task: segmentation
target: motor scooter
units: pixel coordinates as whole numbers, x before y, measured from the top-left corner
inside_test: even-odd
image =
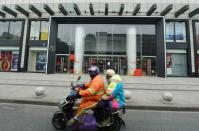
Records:
[[[71,94],[76,93],[79,87],[78,81],[82,78],[79,75],[76,82],[71,82],[71,91],[69,95],[61,101],[59,105],[58,104],[59,110],[54,113],[52,120],[52,124],[55,129],[60,130],[70,130],[89,131],[119,131],[123,125],[125,128],[125,123],[122,118],[120,114],[121,114],[121,111],[119,110],[106,109],[110,111],[110,114],[111,122],[105,126],[102,126],[104,127],[98,125],[94,116],[93,113],[85,113],[81,115],[78,119],[77,123],[76,123],[70,127],[66,125],[67,121],[74,117],[75,113],[75,107],[74,109],[75,103],[76,103],[78,98],[71,99],[67,99]],[[123,112],[124,114],[124,111]]]

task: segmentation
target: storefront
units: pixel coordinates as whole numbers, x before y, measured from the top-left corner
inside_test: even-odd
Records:
[[[189,60],[191,59],[190,48],[189,44],[190,44],[188,32],[188,21],[186,20],[178,20],[172,19],[166,21],[166,43],[167,47],[166,60],[167,76],[181,76],[185,77],[189,75],[190,75],[191,69],[190,71],[191,67]]]
[[[11,71],[19,71],[20,57],[21,46],[23,29],[23,21],[21,20],[3,20],[1,21],[0,22],[0,71],[6,72]]]
[[[47,49],[48,33],[48,19],[34,19],[29,21],[29,28],[30,30],[28,34],[28,40],[27,53],[26,60],[28,61],[27,64],[27,71],[30,72],[46,72],[47,53]]]
[[[154,76],[165,76],[165,57],[164,52],[165,48],[164,39],[164,27],[163,29],[164,22],[163,17],[94,17],[51,17],[50,33],[48,53],[48,58],[47,73],[61,72],[74,73],[87,73],[87,68],[91,65],[96,65],[100,68],[100,72],[103,73],[106,69],[113,68],[117,73],[125,75],[127,74],[132,75],[135,70],[139,68],[143,70],[143,75]],[[74,61],[71,61],[69,56],[74,53]]]
[[[157,76],[164,77],[169,76],[173,77],[177,76],[182,77],[186,77],[199,76],[199,19],[198,1],[193,1],[185,2],[185,0],[175,2],[175,5],[167,1],[159,1],[154,3],[154,1],[108,1],[78,1],[54,1],[53,3],[48,0],[37,3],[33,0],[25,1],[27,0],[14,1],[8,1],[0,2],[1,6],[0,17],[0,71],[11,71],[49,73],[65,73],[69,74],[76,73],[87,73],[87,70],[90,65],[97,65],[100,69],[102,75],[107,69],[112,68],[119,74],[124,75],[134,75],[137,70],[139,75],[146,76]]]

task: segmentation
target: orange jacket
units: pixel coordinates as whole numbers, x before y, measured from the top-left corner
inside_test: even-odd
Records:
[[[100,75],[97,75],[97,76],[90,81],[90,82],[85,84],[86,89],[82,90],[80,90],[79,94],[85,98],[83,99],[86,99],[88,101],[99,101],[102,95],[104,94],[105,90],[104,82]]]

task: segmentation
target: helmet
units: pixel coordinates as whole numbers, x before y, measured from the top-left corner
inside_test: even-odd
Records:
[[[115,71],[112,69],[108,69],[106,72],[106,77],[108,81],[114,74],[115,76]]]
[[[88,72],[91,78],[93,78],[97,75],[99,74],[99,68],[96,66],[90,66],[92,67],[88,68]]]
[[[112,76],[115,75],[115,71],[113,69],[109,69],[106,71],[106,75]]]
[[[112,76],[111,80],[117,82],[123,81],[122,80],[121,78],[120,75],[117,74],[113,76]]]

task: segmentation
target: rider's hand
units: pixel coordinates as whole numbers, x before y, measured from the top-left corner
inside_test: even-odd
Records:
[[[85,89],[85,84],[79,84],[79,88],[81,89]]]
[[[72,91],[74,92],[70,92],[72,93],[68,95],[66,99],[67,100],[73,100],[77,98],[78,98],[78,96],[79,92],[77,91]]]

